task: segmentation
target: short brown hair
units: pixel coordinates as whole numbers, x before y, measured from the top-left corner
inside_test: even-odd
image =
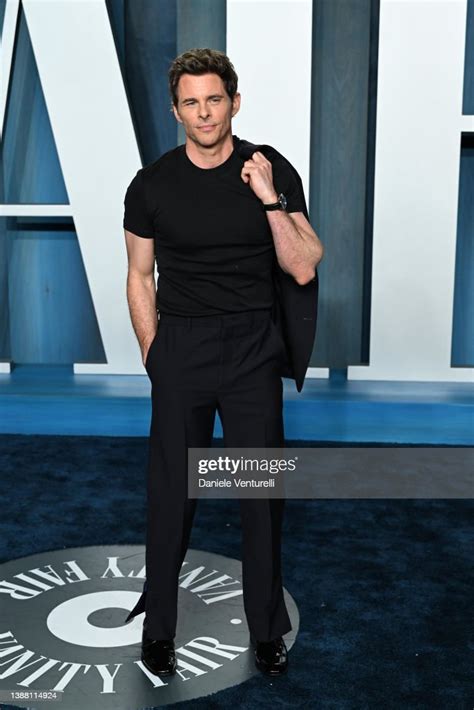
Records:
[[[232,64],[224,52],[208,48],[196,48],[187,51],[179,55],[172,63],[168,72],[169,82],[169,89],[173,104],[176,106],[178,102],[177,89],[180,78],[184,74],[201,75],[209,73],[215,73],[222,79],[227,93],[232,101],[237,91],[238,77]]]

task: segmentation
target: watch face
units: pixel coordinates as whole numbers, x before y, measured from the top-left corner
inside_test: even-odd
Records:
[[[281,192],[278,199],[283,210],[286,210],[287,206],[287,201],[285,195],[282,193]]]

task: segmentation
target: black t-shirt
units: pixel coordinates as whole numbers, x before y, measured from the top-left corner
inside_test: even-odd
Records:
[[[234,136],[234,149],[228,159],[216,167],[207,169],[196,166],[187,156],[184,144],[169,151],[154,162],[139,170],[128,187],[124,202],[124,228],[140,237],[154,239],[158,279],[156,306],[160,311],[177,315],[194,316],[246,311],[272,307],[273,299],[272,268],[276,257],[271,230],[261,201],[240,177],[244,161],[236,149],[238,138]],[[289,162],[278,152],[272,162],[273,181],[277,194],[283,192],[288,200],[287,212],[306,212],[304,194]]]

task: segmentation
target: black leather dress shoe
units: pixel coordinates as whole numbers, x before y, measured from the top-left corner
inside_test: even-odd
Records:
[[[268,675],[275,676],[283,674],[287,671],[288,665],[288,653],[283,637],[279,637],[269,642],[256,641],[252,640],[254,648],[256,666],[259,670]]]
[[[154,674],[160,676],[169,676],[175,673],[176,667],[175,647],[173,639],[161,640],[156,640],[149,637],[146,630],[146,625],[144,624],[142,636],[142,644],[141,659],[146,668]]]

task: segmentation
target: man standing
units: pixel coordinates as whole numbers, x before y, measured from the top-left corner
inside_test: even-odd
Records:
[[[137,172],[126,192],[124,224],[128,261],[127,294],[133,326],[141,347],[144,365],[152,384],[152,420],[150,429],[147,496],[146,583],[141,598],[126,620],[145,610],[142,644],[142,663],[155,674],[168,675],[175,671],[174,641],[177,619],[178,575],[188,547],[196,501],[187,497],[187,448],[211,446],[216,409],[222,421],[225,447],[280,447],[284,446],[281,369],[287,356],[285,342],[272,317],[275,296],[273,276],[275,263],[302,288],[315,278],[315,269],[323,254],[322,245],[306,218],[306,206],[300,178],[286,159],[274,150],[272,162],[257,150],[246,161],[242,157],[244,142],[232,134],[231,121],[241,106],[236,73],[225,53],[209,49],[195,49],[179,55],[170,66],[169,83],[174,115],[184,128],[187,141]],[[244,606],[258,669],[275,676],[287,670],[287,651],[282,636],[292,629],[284,601],[280,557],[283,499],[244,499],[240,501],[242,528],[242,561]],[[155,256],[159,275],[157,291],[154,276]]]

